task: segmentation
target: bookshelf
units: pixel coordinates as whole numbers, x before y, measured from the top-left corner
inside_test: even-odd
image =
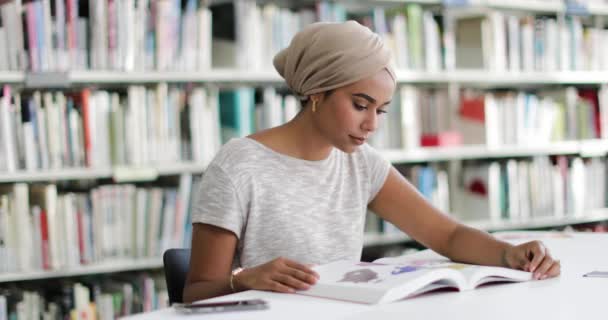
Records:
[[[47,279],[82,276],[89,275],[124,272],[163,268],[162,258],[144,258],[142,259],[128,259],[112,260],[101,263],[54,271],[36,271],[13,273],[8,273],[0,274],[0,283],[16,282]]]
[[[523,88],[553,85],[598,85],[608,83],[605,71],[566,71],[544,72],[510,72],[494,73],[483,70],[460,70],[433,72],[415,71],[396,69],[397,80],[398,84],[422,84],[439,85],[456,84],[476,88],[489,88],[496,87]],[[200,72],[160,71],[134,72],[106,71],[75,71],[54,73],[66,79],[68,83],[61,83],[62,86],[73,86],[94,85],[100,87],[112,85],[168,83],[190,83],[235,85],[242,84],[249,85],[253,84],[281,86],[284,82],[274,70],[258,71],[251,71],[235,69],[214,69]],[[7,84],[12,84],[18,87],[29,88],[25,82],[26,72],[9,72],[1,71],[0,76],[0,83]],[[49,77],[55,75],[49,72]]]
[[[144,181],[153,181],[159,176],[178,175],[184,173],[201,174],[206,168],[205,164],[189,163],[177,163],[172,165],[149,166],[135,167],[95,168],[71,168],[52,170],[21,171],[3,174],[0,178],[0,183],[23,182],[65,181],[70,180],[97,179],[110,178],[123,182]]]
[[[374,16],[384,16],[385,19],[395,13],[392,9],[399,8],[398,13],[409,19],[411,15],[420,20],[420,26],[407,25],[409,31],[414,28],[405,38],[410,46],[430,35],[438,41],[438,65],[432,66],[422,63],[417,65],[414,56],[420,53],[423,62],[434,57],[425,55],[428,50],[423,47],[422,52],[406,50],[411,55],[397,69],[397,82],[401,87],[413,87],[416,95],[425,95],[425,90],[432,91],[431,96],[442,89],[449,95],[449,102],[439,105],[439,108],[459,106],[464,90],[476,90],[481,96],[486,96],[486,103],[500,100],[506,91],[511,95],[530,94],[527,98],[545,100],[543,90],[547,88],[566,91],[566,88],[574,88],[578,99],[578,88],[608,90],[608,59],[602,60],[597,54],[608,50],[607,46],[595,48],[598,52],[588,52],[582,44],[593,44],[595,42],[583,39],[585,34],[601,30],[607,33],[606,37],[598,42],[608,41],[608,30],[603,16],[608,15],[608,5],[605,2],[590,1],[578,9],[581,14],[569,19],[574,12],[564,1],[508,1],[497,0],[466,0],[464,6],[450,6],[454,1],[439,0],[344,0],[344,1],[325,1],[314,7],[317,1],[257,0],[246,2],[247,10],[259,10],[261,20],[247,21],[249,29],[235,27],[235,33],[244,32],[245,36],[233,40],[245,42],[245,46],[236,46],[236,52],[226,51],[213,52],[214,57],[232,56],[238,60],[238,50],[249,53],[254,59],[226,66],[211,60],[212,31],[201,27],[204,23],[211,23],[206,16],[211,10],[196,8],[197,28],[192,28],[192,21],[177,21],[183,23],[184,30],[198,29],[196,33],[184,33],[182,36],[197,38],[192,47],[186,46],[181,54],[177,49],[181,44],[175,38],[165,36],[154,40],[170,49],[167,52],[151,50],[144,45],[147,42],[142,37],[132,41],[136,46],[127,45],[124,51],[116,50],[112,59],[110,49],[116,49],[116,43],[130,43],[116,31],[133,31],[118,24],[106,29],[114,28],[115,44],[105,43],[107,34],[98,35],[86,34],[98,22],[84,12],[77,13],[75,32],[85,39],[76,39],[76,47],[71,44],[70,50],[75,50],[75,68],[55,68],[45,62],[44,53],[49,53],[49,48],[39,44],[43,50],[42,57],[25,59],[37,59],[37,71],[26,71],[25,68],[3,68],[0,60],[0,89],[7,84],[20,99],[31,99],[32,92],[51,95],[64,94],[67,98],[73,98],[76,108],[81,107],[78,99],[86,90],[87,93],[109,102],[109,97],[120,103],[103,105],[113,112],[120,111],[112,116],[121,121],[126,118],[128,106],[148,103],[147,106],[158,111],[155,104],[148,104],[151,96],[161,96],[174,101],[191,100],[149,122],[159,121],[160,118],[200,117],[199,119],[217,119],[213,132],[201,131],[201,128],[188,128],[196,132],[196,139],[180,141],[176,144],[219,141],[219,119],[213,113],[227,106],[214,106],[208,101],[219,100],[220,91],[239,90],[234,88],[249,88],[251,96],[264,96],[255,98],[256,105],[247,110],[254,110],[247,117],[258,119],[253,114],[258,109],[257,103],[265,108],[268,88],[272,88],[270,95],[280,96],[282,103],[287,105],[283,81],[268,62],[274,49],[285,45],[294,24],[282,25],[282,40],[272,44],[270,50],[262,31],[256,23],[262,24],[274,14],[282,19],[291,19],[291,14],[298,14],[304,23],[316,14],[330,20],[351,10],[358,14],[368,14],[371,7],[380,8],[371,15],[370,27],[392,39],[402,39],[374,22]],[[506,170],[510,163],[521,169],[520,172],[534,172],[520,179],[530,179],[541,175],[535,171],[539,163],[562,162],[567,164],[558,168],[556,164],[549,170],[565,169],[560,173],[593,191],[596,186],[578,177],[581,175],[591,176],[597,172],[596,167],[602,158],[604,170],[608,170],[608,134],[602,129],[603,136],[563,137],[538,143],[477,143],[435,147],[406,146],[405,140],[398,148],[387,143],[380,151],[387,159],[397,166],[422,167],[446,172],[451,203],[457,198],[461,181],[459,180],[465,172],[460,166],[463,163],[474,163],[473,171],[491,171],[496,173],[498,168]],[[214,150],[189,150],[174,159],[156,159],[153,153],[136,160],[123,156],[124,159],[90,164],[82,159],[26,170],[23,164],[15,170],[0,171],[0,185],[43,186],[59,189],[56,198],[71,197],[72,189],[61,190],[66,185],[82,183],[90,187],[93,180],[111,181],[110,189],[135,188],[154,194],[157,191],[175,195],[182,192],[182,187],[161,185],[160,180],[175,183],[178,179],[190,179],[183,190],[188,194],[197,187],[191,179],[203,173]],[[455,19],[477,19],[483,23],[495,21],[494,13],[499,13],[498,21],[517,21],[519,36],[530,30],[535,35],[554,27],[555,22],[563,32],[570,32],[574,40],[580,35],[580,48],[574,44],[565,63],[556,57],[564,54],[553,52],[555,57],[534,49],[538,43],[526,40],[527,48],[520,48],[522,52],[532,48],[533,63],[524,63],[526,57],[516,60],[518,67],[511,68],[513,63],[508,52],[500,52],[505,44],[491,43],[489,52],[484,43],[479,49],[485,55],[479,68],[461,67],[458,63],[447,63],[459,53],[458,48],[449,48],[449,37],[442,37],[451,25],[445,21],[447,16]],[[446,211],[472,226],[489,232],[515,229],[560,228],[569,225],[608,221],[608,212],[600,208],[587,208],[580,194],[571,190],[563,193],[575,193],[569,201],[577,202],[576,212],[548,211],[540,215],[502,216],[498,220],[496,215],[485,219],[470,219],[459,215],[460,208]],[[56,278],[123,272],[161,269],[162,263],[156,249],[140,258],[103,257],[98,261],[45,270],[0,273],[0,284]],[[364,247],[382,246],[412,241],[405,234],[390,232],[390,227],[380,231],[371,230],[364,234]],[[131,148],[140,148],[143,144],[149,145],[159,142],[148,137],[168,128],[153,128],[139,139],[120,145],[120,152],[126,153]],[[121,6],[135,6],[123,12],[114,11],[118,20],[132,14],[138,22],[148,14],[134,3],[149,3],[129,0],[119,2]],[[84,54],[77,45],[84,43],[108,45],[104,54],[85,48]],[[185,106],[196,105],[211,108],[204,114],[185,113]],[[233,2],[228,0],[183,1],[185,3],[224,5]],[[176,16],[162,15],[165,24],[149,28],[166,28]],[[184,20],[193,19],[193,12],[181,7]],[[195,59],[187,54],[186,50],[197,50],[202,54]],[[26,3],[29,1],[0,0],[0,6],[8,3]],[[404,103],[398,99],[392,109],[402,110]],[[156,194],[156,201],[162,203],[167,195],[161,193]],[[102,8],[95,2],[88,1],[92,11]],[[124,127],[137,126],[137,121],[124,122]],[[80,196],[93,198],[94,195],[78,190]],[[112,228],[118,227],[116,223],[108,226],[112,232],[123,232]],[[166,6],[161,8],[162,13],[173,12]],[[47,19],[55,19],[56,7]],[[39,107],[48,111],[46,100]],[[97,136],[112,135],[112,129]],[[118,138],[108,143],[112,149]],[[510,42],[509,36],[496,37]],[[552,65],[543,62],[548,59],[554,59]],[[608,106],[600,110],[602,114],[608,112]],[[82,0],[64,0],[73,4]],[[212,121],[206,122],[202,127],[208,128]],[[170,213],[171,208],[156,211]],[[542,44],[549,45],[548,35]],[[60,25],[53,26],[55,30],[62,30]],[[576,115],[584,123],[585,116]],[[125,208],[115,207],[118,213]],[[144,117],[154,117],[153,112]],[[285,8],[293,9],[287,14]],[[148,29],[139,32],[152,32]],[[137,11],[128,11],[137,7]]]

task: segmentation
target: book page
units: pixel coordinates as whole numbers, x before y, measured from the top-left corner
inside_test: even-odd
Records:
[[[383,263],[393,265],[410,265],[418,268],[435,269],[446,268],[456,270],[464,276],[466,284],[462,289],[467,290],[472,289],[483,284],[494,282],[515,282],[528,281],[532,279],[532,274],[528,272],[506,268],[475,265],[469,264],[457,263],[437,254],[431,255],[410,255],[395,257],[376,259],[375,263]]]
[[[376,303],[397,300],[411,295],[449,286],[456,287],[464,284],[464,280],[458,273],[446,268],[440,269],[408,265],[401,265],[346,261],[339,261],[319,266],[314,268],[320,275],[319,281],[308,290],[297,292],[302,294],[369,303]],[[437,282],[438,286],[425,287]],[[445,281],[439,283],[440,279]]]
[[[467,285],[466,289],[472,289],[486,283],[499,282],[520,282],[532,280],[532,273],[508,268],[472,265],[468,265],[467,267],[462,269],[461,272],[465,277]]]

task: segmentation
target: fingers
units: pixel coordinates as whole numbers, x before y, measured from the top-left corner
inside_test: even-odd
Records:
[[[560,268],[559,262],[554,260],[550,255],[546,255],[542,262],[533,275],[534,279],[541,280],[546,278],[552,276],[559,274]],[[551,275],[556,272],[558,274]]]
[[[263,279],[257,289],[268,290],[285,293],[292,293],[298,290],[306,290],[317,281],[319,275],[313,270],[307,266],[284,258],[278,258],[265,265],[261,269],[261,273],[258,278]]]
[[[532,256],[532,260],[530,262],[529,272],[535,272],[539,266],[543,261],[548,253],[546,249],[542,243],[538,241],[534,241],[527,244],[529,246],[525,253]]]
[[[288,287],[291,289],[300,290],[306,290],[310,288],[310,284],[307,283],[292,276],[288,274],[275,274],[271,279]]]
[[[289,260],[285,260],[286,266],[290,268],[291,275],[309,283],[313,284],[319,278],[319,274],[308,266]]]
[[[561,264],[559,260],[555,260],[553,264],[541,279],[556,277],[556,276],[560,275],[561,271]]]

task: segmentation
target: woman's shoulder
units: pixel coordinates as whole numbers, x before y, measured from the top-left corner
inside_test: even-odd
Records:
[[[254,143],[248,138],[242,137],[244,138],[235,138],[231,139],[222,146],[211,162],[209,166],[217,166],[223,169],[228,169],[232,167],[237,166],[240,164],[246,163],[257,155],[255,155],[257,149]]]

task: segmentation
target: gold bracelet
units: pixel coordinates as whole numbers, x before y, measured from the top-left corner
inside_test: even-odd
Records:
[[[243,270],[241,269],[243,268],[238,268],[234,270],[231,273],[229,280],[229,284],[231,289],[234,294],[236,291],[234,287],[234,277]]]

